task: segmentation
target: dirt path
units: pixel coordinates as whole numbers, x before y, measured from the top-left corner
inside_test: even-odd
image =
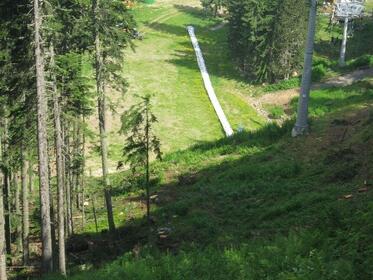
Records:
[[[294,88],[296,89],[283,90],[269,93],[255,99],[251,97],[249,98],[254,107],[258,113],[270,120],[268,113],[263,109],[263,105],[267,104],[272,105],[277,105],[287,107],[290,103],[292,99],[299,95],[300,88]],[[373,77],[373,68],[368,68],[354,71],[350,73],[337,77],[332,78],[322,83],[316,83],[312,85],[312,90],[316,90],[329,88],[336,87],[343,87],[348,86],[358,81],[362,80],[366,78]]]

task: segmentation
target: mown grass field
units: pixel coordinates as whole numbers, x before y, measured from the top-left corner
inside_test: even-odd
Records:
[[[134,40],[134,51],[130,50],[126,51],[125,66],[123,71],[129,83],[128,92],[123,96],[113,92],[110,99],[117,107],[118,114],[114,115],[108,113],[110,136],[109,134],[111,169],[114,173],[117,162],[121,157],[121,148],[124,140],[117,134],[120,124],[120,113],[136,102],[136,95],[153,94],[154,114],[160,119],[155,133],[160,137],[163,149],[166,153],[186,148],[195,144],[218,139],[225,136],[223,131],[205,91],[195,56],[186,28],[190,24],[194,25],[216,93],[229,120],[234,130],[241,129],[254,130],[261,127],[264,121],[245,99],[244,95],[250,87],[240,77],[230,61],[226,37],[226,27],[215,31],[210,30],[220,22],[206,18],[200,8],[198,0],[189,1],[160,1],[153,5],[138,4],[134,11],[134,15],[138,22],[138,30],[144,34],[144,40]],[[94,153],[88,163],[90,167],[95,170],[100,168],[98,154]],[[96,121],[92,121],[92,128],[96,126]]]

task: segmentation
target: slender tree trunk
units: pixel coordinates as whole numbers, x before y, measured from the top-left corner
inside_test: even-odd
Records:
[[[42,18],[39,5],[39,0],[34,0],[34,24],[36,71],[37,92],[37,96],[38,142],[39,174],[40,199],[41,205],[42,239],[42,268],[44,272],[51,272],[53,268],[52,241],[50,206],[50,200],[48,170],[48,154],[47,131],[47,100],[45,87],[44,64],[42,53],[42,46],[40,30],[42,25]]]
[[[5,116],[3,126],[2,149],[2,160],[4,164],[5,168],[3,170],[3,197],[4,217],[5,221],[4,225],[5,229],[6,253],[11,256],[11,223],[10,214],[11,210],[10,201],[10,181],[9,177],[10,175],[8,163],[8,121]]]
[[[4,205],[3,187],[1,185],[0,190],[0,278],[1,280],[5,280],[7,279],[6,270],[6,245],[5,230],[5,226]],[[3,143],[1,135],[0,136],[0,154],[2,157],[3,153]],[[4,178],[3,174],[0,173],[0,184],[2,183],[5,178]]]
[[[56,78],[54,74],[52,74],[53,100],[53,113],[54,117],[55,137],[56,164],[57,178],[57,194],[58,222],[58,244],[59,258],[58,256],[59,264],[59,271],[62,275],[66,275],[66,265],[65,248],[64,207],[64,188],[63,161],[63,157],[62,153],[63,143],[62,134],[60,113],[59,96],[56,84]],[[54,50],[52,45],[50,50],[51,56],[51,62],[52,72],[55,66],[54,59]]]
[[[24,147],[22,147],[22,165],[21,169],[22,191],[22,237],[23,251],[22,249],[23,255],[23,265],[28,265],[29,261],[29,200],[29,192],[27,178],[28,166],[28,162],[25,155]]]
[[[92,207],[94,218],[95,225],[96,231],[97,234],[98,232],[98,228],[97,217],[95,203],[95,195],[92,195]]]
[[[55,209],[56,202],[54,201],[56,200],[53,193],[52,189],[50,188],[50,194],[49,192],[50,200],[50,208],[51,222],[52,250],[53,260],[53,264],[57,264],[58,260],[57,253],[57,235],[56,231],[57,217],[57,213]],[[52,185],[51,180],[52,176],[50,162],[48,163],[49,177],[49,185],[51,186]],[[53,266],[53,271],[55,271],[57,267]],[[51,155],[48,157],[50,158],[53,156]]]
[[[31,160],[29,161],[28,172],[28,182],[29,194],[32,194],[33,190],[33,168]]]
[[[149,139],[149,113],[147,108],[146,111],[146,193],[147,213],[147,221],[149,226],[150,224],[150,188],[149,183],[150,179],[149,164]]]
[[[103,68],[104,67],[103,56],[101,50],[101,43],[99,33],[99,26],[97,22],[100,4],[99,0],[93,0],[93,7],[95,30],[95,42],[96,64],[95,66],[96,70],[96,83],[98,98],[98,109],[99,123],[100,137],[101,149],[102,169],[104,188],[105,200],[106,204],[109,229],[111,233],[115,233],[115,225],[114,221],[111,194],[111,188],[110,181],[108,175],[108,148],[106,126],[106,117],[105,119],[106,109],[105,91],[104,80],[105,80]]]
[[[81,179],[81,198],[82,216],[82,227],[84,231],[85,223],[85,204],[84,206],[85,200],[85,143],[86,141],[85,136],[85,132],[83,129],[82,138],[82,148],[81,152],[83,161],[82,160]],[[85,119],[83,115],[83,125],[85,128]]]
[[[13,176],[13,182],[15,189],[15,198],[14,196],[15,202],[15,211],[17,220],[16,235],[17,253],[22,251],[22,225],[21,221],[22,217],[21,206],[20,186],[18,178],[18,173],[14,171]]]
[[[79,166],[75,166],[74,171],[73,169],[74,179],[75,200],[77,210],[81,210],[81,206],[80,202],[81,198],[80,179],[80,166],[78,165]],[[80,119],[76,118],[74,124],[74,137],[73,142],[74,150],[73,148],[74,157],[79,157],[80,155],[80,129],[79,120]]]
[[[62,152],[62,167],[63,179],[64,187],[63,185],[64,191],[64,197],[63,195],[64,203],[64,223],[65,235],[65,239],[69,236],[68,229],[68,221],[67,200],[66,191],[67,189],[66,184],[67,186],[66,167],[66,159],[65,150],[64,144],[66,143],[65,140],[65,131],[62,115],[61,118],[61,135],[63,143]],[[63,106],[63,104],[61,101],[61,105]]]
[[[11,229],[11,211],[10,190],[10,177],[9,170],[6,170],[4,176],[4,200],[5,220],[5,224],[6,244],[6,250],[8,255],[11,255],[11,242],[12,238]]]
[[[65,166],[66,182],[65,187],[66,185],[66,205],[67,223],[67,227],[68,235],[70,236],[72,235],[74,231],[73,227],[72,208],[72,192],[71,194],[72,185],[71,163],[70,141],[68,133],[69,132],[65,133],[66,151],[68,155],[65,158]]]
[[[70,160],[71,162],[70,153],[70,141],[69,136],[67,130],[65,133],[65,145],[66,149],[65,166],[65,170],[66,182],[65,180],[66,192],[65,196],[66,198],[66,210],[67,224],[66,224],[68,236],[71,236],[73,233],[72,211],[71,198],[71,175]]]

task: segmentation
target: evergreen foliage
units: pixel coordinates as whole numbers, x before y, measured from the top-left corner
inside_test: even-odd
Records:
[[[263,1],[253,0],[232,0],[228,2],[229,18],[229,41],[231,46],[232,54],[243,74],[247,77],[258,82],[273,82],[277,80],[289,78],[293,72],[298,72],[301,67],[302,57],[302,52],[304,48],[307,18],[307,1],[287,0],[282,1],[276,0],[267,0]]]
[[[123,156],[126,157],[126,162],[129,163],[133,174],[136,175],[139,173],[139,169],[144,169],[147,203],[147,213],[148,223],[150,220],[150,162],[150,158],[153,154],[157,160],[161,160],[162,156],[160,148],[160,142],[157,136],[153,132],[153,126],[157,121],[156,116],[152,113],[150,95],[141,98],[141,102],[133,106],[121,116],[122,126],[120,130],[120,134],[127,135],[125,147],[123,149]]]

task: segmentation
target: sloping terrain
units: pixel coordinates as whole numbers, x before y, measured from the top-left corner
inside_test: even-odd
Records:
[[[122,110],[135,102],[135,94],[154,93],[155,111],[161,121],[157,129],[166,150],[164,161],[152,164],[152,225],[149,229],[144,218],[145,208],[144,193],[141,186],[127,184],[125,180],[131,177],[128,172],[113,174],[115,220],[119,228],[117,236],[110,236],[106,231],[106,216],[102,201],[97,200],[98,228],[96,232],[91,205],[87,206],[87,223],[82,233],[75,236],[68,242],[68,257],[72,270],[69,279],[115,280],[124,279],[209,279],[213,280],[224,279],[373,279],[373,80],[368,78],[351,85],[317,89],[311,93],[310,105],[311,131],[308,135],[294,139],[289,135],[294,123],[292,117],[297,105],[297,98],[286,101],[290,117],[281,127],[275,124],[265,124],[248,102],[247,96],[252,88],[240,80],[226,53],[225,26],[213,32],[209,29],[220,23],[201,18],[198,1],[179,2],[163,0],[152,6],[145,6],[135,12],[140,22],[139,30],[144,33],[145,40],[136,42],[137,52],[128,54],[126,70],[130,85]],[[192,49],[185,31],[185,25],[192,23],[196,26],[217,94],[236,129],[242,125],[246,130],[230,138],[222,138],[222,132],[204,91]],[[114,130],[110,138],[113,163],[120,155],[121,139],[115,135]],[[90,184],[96,187],[97,181],[90,177]],[[112,119],[112,127],[118,126],[117,120]],[[61,279],[52,275],[45,279]]]
[[[231,138],[197,145],[186,150],[168,154],[163,162],[152,166],[159,180],[153,188],[153,229],[148,232],[143,213],[143,195],[141,190],[135,190],[129,195],[124,185],[117,183],[115,204],[117,224],[123,225],[115,240],[106,233],[85,234],[75,238],[88,246],[84,249],[70,248],[70,253],[75,255],[75,264],[84,263],[83,269],[100,266],[122,255],[118,260],[98,270],[90,270],[72,275],[71,279],[366,279],[372,278],[373,183],[373,88],[372,79],[346,87],[320,90],[313,93],[310,109],[312,120],[312,130],[309,135],[295,139],[289,137],[293,122],[287,122],[281,128],[273,124],[251,133],[240,133]],[[114,176],[118,183],[126,174]]]
[[[135,41],[134,49],[127,52],[124,72],[129,84],[128,92],[123,95],[113,92],[110,97],[117,109],[118,114],[113,115],[108,112],[111,172],[115,172],[116,163],[121,157],[122,137],[118,135],[120,123],[120,113],[136,102],[136,95],[153,94],[154,114],[160,119],[156,131],[161,140],[162,150],[166,153],[189,147],[200,142],[215,140],[225,136],[212,106],[205,91],[195,55],[186,28],[190,24],[194,25],[217,96],[234,130],[241,129],[256,129],[265,123],[263,118],[259,116],[254,109],[242,96],[249,86],[244,84],[231,62],[227,52],[226,29],[221,29],[213,32],[209,29],[220,21],[206,18],[203,14],[198,0],[192,1],[159,1],[154,5],[141,5],[133,11],[138,23],[138,30],[143,34],[144,39]],[[98,154],[93,152],[88,163],[89,168],[93,169],[95,175],[101,175]],[[99,131],[96,127],[97,121],[92,120],[92,130]]]

